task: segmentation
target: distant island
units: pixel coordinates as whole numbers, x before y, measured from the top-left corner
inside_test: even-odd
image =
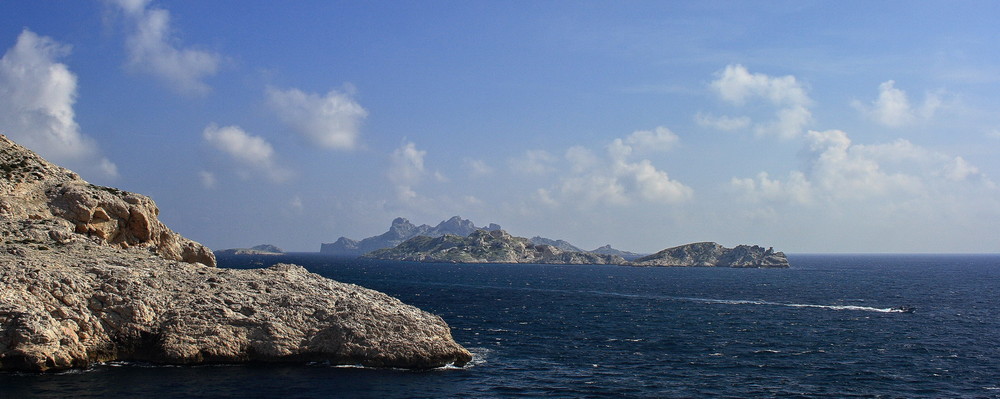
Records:
[[[790,265],[784,253],[758,246],[740,245],[734,248],[727,248],[712,242],[695,243],[669,248],[651,255],[640,257],[630,261],[617,254],[603,254],[585,251],[565,250],[550,244],[537,244],[526,238],[513,236],[502,230],[477,230],[465,236],[447,234],[437,237],[418,236],[409,239],[391,248],[385,248],[365,254],[363,258],[389,260],[427,262],[476,263],[585,264],[605,264],[635,266],[685,267],[786,268]]]
[[[261,244],[248,248],[237,248],[214,251],[216,255],[270,255],[283,255],[285,252],[279,247],[269,244]]]
[[[433,238],[451,235],[462,237],[466,237],[478,230],[493,231],[503,230],[499,224],[491,223],[484,227],[478,227],[471,221],[458,216],[454,216],[433,227],[425,224],[418,226],[414,225],[407,218],[399,217],[393,220],[387,232],[358,241],[345,237],[341,237],[335,242],[321,244],[320,253],[331,255],[349,257],[359,257],[382,249],[393,248],[410,239],[417,237],[426,237]],[[528,239],[528,244],[553,246],[563,252],[570,252],[589,253],[601,255],[616,255],[628,260],[636,259],[645,255],[614,249],[609,244],[592,251],[585,251],[564,240],[547,238],[536,236]]]

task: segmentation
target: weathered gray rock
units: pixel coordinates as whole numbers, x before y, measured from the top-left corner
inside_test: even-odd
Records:
[[[694,266],[719,267],[788,268],[789,264],[784,252],[776,252],[771,248],[765,249],[759,246],[740,245],[734,248],[726,248],[719,244],[712,242],[701,242],[669,248],[652,255],[646,256],[635,260],[630,264],[636,266]]]
[[[110,360],[133,360],[175,364],[260,361],[328,361],[335,364],[358,364],[382,367],[427,368],[453,363],[462,365],[472,356],[452,339],[449,327],[442,319],[373,290],[329,280],[295,265],[279,265],[263,270],[216,269],[212,251],[173,232],[157,220],[157,206],[147,197],[87,183],[71,172],[53,165],[0,135],[0,285],[0,370],[42,371],[81,367]]]
[[[535,245],[528,239],[521,237],[515,237],[502,230],[477,230],[465,237],[454,235],[435,237],[420,236],[412,238],[392,248],[381,249],[365,255],[367,258],[408,261],[456,263],[524,263],[547,264],[620,264],[625,263],[624,259],[616,256],[601,255],[585,252],[565,251],[550,245]]]

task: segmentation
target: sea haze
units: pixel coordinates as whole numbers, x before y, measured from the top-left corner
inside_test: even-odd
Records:
[[[414,397],[630,396],[635,397],[775,396],[848,397],[1000,396],[1000,301],[995,294],[1000,277],[1000,255],[789,255],[792,269],[638,268],[615,266],[501,265],[428,264],[338,259],[308,254],[220,257],[220,267],[262,267],[279,261],[297,263],[327,277],[380,290],[443,317],[451,325],[455,339],[475,353],[475,360],[466,368],[423,371],[381,370],[321,365],[274,365],[166,367],[124,363],[100,366],[87,371],[55,375],[1,374],[3,397],[220,396],[318,397],[323,396]],[[917,307],[912,314],[892,309],[903,304]]]

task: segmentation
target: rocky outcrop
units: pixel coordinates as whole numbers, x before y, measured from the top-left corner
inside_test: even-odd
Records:
[[[532,244],[539,245],[547,245],[552,246],[559,249],[563,251],[582,252],[587,252],[579,248],[566,241],[561,239],[557,240],[536,236],[529,239]]]
[[[284,251],[279,247],[269,244],[262,244],[247,248],[237,248],[214,251],[217,256],[244,255],[283,255]]]
[[[0,135],[0,281],[0,371],[44,371],[87,367],[95,362],[131,360],[173,364],[224,363],[258,361],[327,361],[334,364],[358,364],[381,367],[430,368],[452,363],[462,365],[472,356],[452,339],[449,327],[442,319],[373,290],[329,280],[295,265],[278,265],[267,269],[241,270],[215,268],[212,251],[173,232],[157,220],[157,206],[145,196],[88,184],[70,171],[55,166]]]
[[[625,262],[621,257],[600,255],[585,252],[565,251],[550,245],[536,245],[526,238],[513,236],[502,230],[477,230],[467,236],[447,235],[436,237],[419,236],[410,239],[393,248],[381,249],[365,255],[367,258],[408,261],[456,263],[524,263],[547,264],[621,264]]]
[[[471,221],[456,216],[441,222],[436,226],[432,227],[426,224],[418,226],[414,225],[408,220],[401,217],[393,220],[388,231],[380,235],[357,241],[341,236],[335,243],[322,243],[320,252],[330,255],[356,257],[380,249],[394,247],[411,238],[419,236],[438,237],[448,234],[462,236],[466,236],[477,230],[482,229],[490,231],[500,230],[501,226],[491,223],[487,228],[478,228]]]
[[[158,220],[159,210],[150,198],[142,195],[90,184],[71,171],[52,164],[12,142],[4,136],[0,137],[0,217],[9,220],[56,220],[71,233],[83,234],[105,244],[125,248],[134,247],[147,248],[167,259],[200,263],[211,266],[215,266],[215,259],[211,250],[172,231]]]
[[[734,248],[726,248],[716,242],[702,242],[673,247],[635,260],[630,264],[636,266],[698,266],[731,267],[778,268],[789,268],[788,260],[783,252],[776,252],[771,248],[765,249],[759,246],[740,245]]]
[[[645,256],[645,255],[632,252],[619,250],[614,248],[610,245],[606,245],[588,252],[599,254],[610,255],[615,255],[620,256],[626,260],[631,261],[639,258]]]

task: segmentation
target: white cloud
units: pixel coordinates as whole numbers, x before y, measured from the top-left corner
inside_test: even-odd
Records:
[[[73,108],[77,94],[77,78],[66,65],[55,61],[69,53],[69,47],[25,29],[18,37],[17,43],[0,58],[0,125],[5,129],[2,133],[54,162],[64,164],[86,175],[92,173],[109,179],[118,176],[116,165],[100,155],[96,145],[92,140],[81,133]]]
[[[304,210],[304,205],[302,200],[300,196],[297,195],[292,197],[289,201],[289,207],[293,212],[300,213]]]
[[[751,123],[751,118],[744,116],[740,117],[716,116],[699,112],[695,115],[695,120],[698,125],[724,131],[733,131],[747,128]]]
[[[215,176],[212,172],[204,171],[200,171],[198,174],[202,187],[206,189],[211,189],[215,188],[217,181]]]
[[[494,173],[494,169],[485,162],[486,161],[475,159],[465,159],[465,165],[468,172],[471,177],[479,177],[486,176],[490,175]]]
[[[575,173],[579,173],[592,168],[600,162],[599,158],[590,150],[581,146],[573,146],[566,151],[565,158],[570,162],[571,170]]]
[[[544,175],[555,171],[553,164],[558,160],[555,156],[548,152],[543,150],[527,150],[523,156],[509,161],[511,169],[519,173],[530,175]]]
[[[641,151],[669,151],[679,141],[679,137],[667,128],[660,126],[652,130],[645,130],[635,131],[624,139],[624,143],[632,147]]]
[[[804,89],[794,76],[774,77],[759,73],[751,74],[744,66],[738,64],[727,66],[720,74],[718,79],[710,84],[720,94],[723,99],[738,105],[743,105],[747,99],[758,97],[764,98],[777,105],[807,105],[811,102]]]
[[[939,93],[928,93],[925,97],[923,104],[918,108],[912,107],[905,91],[895,88],[895,80],[889,80],[879,85],[879,97],[868,107],[857,101],[852,102],[852,106],[880,124],[890,127],[900,127],[910,125],[920,120],[930,119],[943,103]]]
[[[171,35],[170,12],[161,8],[150,7],[150,0],[119,0],[111,2],[121,8],[130,26],[126,42],[126,47],[129,55],[128,66],[133,69],[157,77],[174,90],[187,94],[206,94],[210,89],[203,79],[216,73],[222,60],[220,55],[207,51],[179,48],[174,45],[178,40]]]
[[[261,137],[250,135],[238,126],[231,126],[219,127],[213,123],[207,126],[203,132],[203,138],[214,147],[228,155],[242,166],[250,168],[249,172],[245,170],[240,173],[242,177],[249,178],[256,174],[260,174],[269,180],[276,182],[282,182],[291,177],[291,172],[276,163],[274,150],[270,143]]]
[[[761,173],[755,178],[733,178],[730,183],[732,187],[754,201],[788,202],[803,205],[812,205],[877,200],[887,203],[928,200],[940,194],[952,191],[956,183],[967,183],[990,188],[996,186],[975,167],[960,157],[953,157],[923,148],[901,139],[889,143],[869,145],[854,144],[844,131],[830,130],[825,132],[811,131],[807,134],[807,146],[808,165],[805,171],[792,171],[786,181],[773,180],[765,173]]]
[[[415,199],[417,195],[413,187],[420,183],[426,173],[424,165],[424,158],[426,155],[426,151],[417,149],[416,145],[412,142],[406,141],[390,155],[390,164],[387,176],[390,181],[395,184],[400,200],[407,201]]]
[[[602,159],[586,148],[578,146],[572,147],[566,151],[565,157],[570,165],[570,174],[561,178],[554,190],[541,189],[536,192],[535,198],[544,205],[565,204],[573,204],[583,207],[589,207],[597,205],[628,205],[638,201],[653,203],[674,204],[692,199],[693,191],[690,187],[670,178],[666,172],[658,169],[647,159],[634,162],[630,160],[633,154],[641,149],[648,151],[664,151],[674,146],[679,138],[667,128],[659,127],[651,131],[637,131],[625,137],[613,140],[607,147],[607,158]]]
[[[777,107],[774,121],[756,124],[754,131],[761,136],[774,136],[784,139],[789,139],[801,135],[802,131],[812,120],[812,114],[808,108],[812,103],[803,86],[794,76],[773,77],[759,73],[751,74],[743,65],[728,65],[710,85],[724,100],[738,106],[743,106],[750,99],[761,98],[768,101],[772,106]],[[737,118],[729,117],[695,116],[700,124],[735,130],[751,123],[748,117]]]
[[[349,94],[331,90],[324,96],[312,93],[306,93],[294,88],[285,90],[269,88],[267,92],[269,104],[282,120],[311,142],[324,148],[350,150],[357,148],[360,134],[360,125],[367,115],[367,111],[351,98]]]

